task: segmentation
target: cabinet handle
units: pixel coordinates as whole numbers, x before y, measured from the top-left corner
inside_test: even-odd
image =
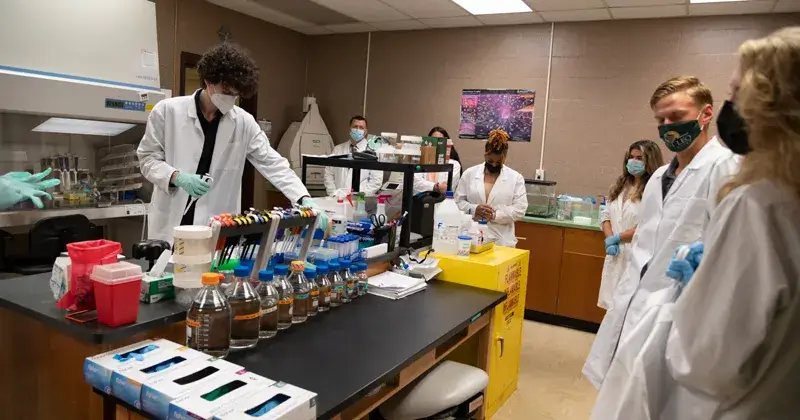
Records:
[[[523,237],[516,237],[517,240],[527,240],[527,238]]]
[[[504,353],[504,337],[500,336],[498,336],[497,339],[499,341],[500,345],[500,356],[498,357],[503,357]]]

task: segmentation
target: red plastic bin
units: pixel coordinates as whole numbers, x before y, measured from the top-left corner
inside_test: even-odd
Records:
[[[94,285],[95,300],[97,309],[98,321],[106,325],[114,327],[135,322],[138,316],[139,298],[142,276],[142,271],[140,266],[126,262],[117,262],[117,263],[95,266],[91,275]]]

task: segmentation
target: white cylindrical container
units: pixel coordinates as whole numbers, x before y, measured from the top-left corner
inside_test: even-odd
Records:
[[[470,253],[470,249],[472,240],[472,237],[467,235],[458,236],[458,257],[469,257]]]
[[[178,226],[173,229],[173,256],[184,256],[188,257],[209,254],[213,251],[210,243],[210,239],[212,235],[211,227],[207,226]]]
[[[434,214],[434,223],[432,247],[437,254],[448,255],[458,255],[458,239],[463,219],[463,214],[459,209],[454,200],[452,191],[448,191],[444,202],[440,203],[435,209]]]

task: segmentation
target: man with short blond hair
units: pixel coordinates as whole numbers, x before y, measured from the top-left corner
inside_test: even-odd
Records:
[[[667,278],[664,273],[676,247],[698,241],[715,205],[718,190],[738,169],[738,163],[731,151],[709,135],[709,126],[713,118],[713,99],[710,89],[695,77],[683,76],[670,79],[660,85],[651,96],[650,105],[658,125],[659,137],[675,155],[670,163],[658,169],[649,180],[643,193],[640,220],[634,237],[630,262],[614,293],[613,302],[604,319],[583,370],[587,378],[598,388],[603,382],[620,343],[634,328],[648,308],[647,300],[650,295],[671,285],[672,280]]]

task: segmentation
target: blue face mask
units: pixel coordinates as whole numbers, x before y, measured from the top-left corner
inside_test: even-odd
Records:
[[[645,164],[643,161],[635,159],[628,159],[626,164],[626,168],[629,173],[634,176],[639,176],[645,172]]]
[[[350,131],[350,138],[355,142],[359,142],[364,139],[365,134],[365,130],[360,129],[356,128],[351,128]]]

